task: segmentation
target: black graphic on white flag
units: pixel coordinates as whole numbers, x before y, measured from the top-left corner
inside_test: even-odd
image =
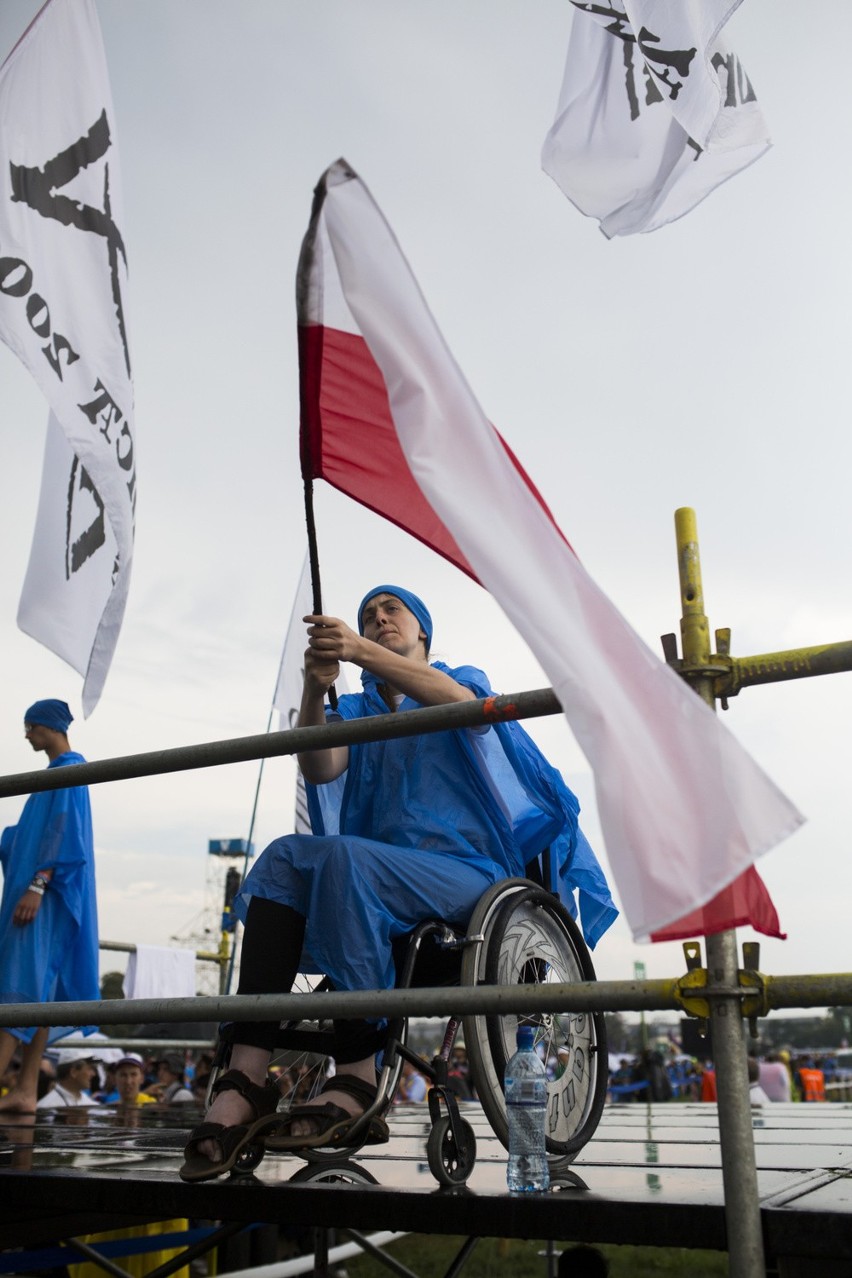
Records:
[[[583,213],[598,219],[607,237],[653,230],[685,214],[720,184],[755,161],[771,144],[753,89],[739,59],[723,45],[719,33],[738,0],[702,0],[701,5],[662,3],[657,0],[628,0],[607,4],[573,0],[575,11],[557,116],[543,147],[542,166]]]
[[[50,412],[36,530],[18,615],[19,626],[84,674],[83,711],[90,714],[101,694],[121,626],[129,586],[137,482],[130,355],[125,316],[127,259],[122,230],[119,171],[113,111],[102,42],[93,0],[49,0],[0,69],[0,336],[27,366],[49,402]]]

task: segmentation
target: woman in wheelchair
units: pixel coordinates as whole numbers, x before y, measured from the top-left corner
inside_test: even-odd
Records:
[[[245,880],[235,907],[244,924],[239,994],[289,991],[298,972],[324,972],[338,990],[391,988],[394,983],[392,941],[432,916],[463,927],[485,889],[504,878],[524,875],[526,865],[550,846],[561,894],[572,904],[577,890],[584,933],[592,947],[616,916],[605,878],[577,823],[578,801],[518,722],[306,752],[298,757],[307,787],[313,834],[282,836],[264,851]],[[358,633],[335,616],[310,616],[300,726],[474,699],[492,694],[486,675],[476,668],[428,661],[434,625],[420,598],[396,585],[380,585],[366,594],[358,611]],[[336,1022],[336,1073],[324,1084],[320,1103],[297,1105],[274,1118],[279,1093],[266,1079],[278,1027],[274,1022],[236,1023],[228,1028],[233,1045],[229,1070],[217,1080],[206,1121],[191,1133],[180,1174],[184,1180],[204,1180],[229,1170],[259,1131],[273,1132],[275,1150],[345,1146],[348,1131],[376,1097],[375,1058],[383,1043],[383,1030],[376,1022]],[[362,693],[341,696],[335,712],[323,704],[343,660],[361,667]],[[379,1115],[371,1120],[366,1142],[387,1141],[388,1127]]]

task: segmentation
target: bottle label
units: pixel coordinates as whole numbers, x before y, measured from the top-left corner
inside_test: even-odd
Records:
[[[545,1080],[533,1078],[528,1079],[507,1079],[505,1094],[507,1104],[523,1106],[540,1106],[546,1103],[547,1096]]]

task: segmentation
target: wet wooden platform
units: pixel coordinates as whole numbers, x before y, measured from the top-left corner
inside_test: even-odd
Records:
[[[511,1197],[505,1190],[506,1153],[491,1133],[478,1104],[465,1104],[462,1111],[477,1133],[477,1163],[467,1186],[447,1190],[436,1184],[424,1156],[429,1117],[425,1106],[396,1106],[391,1117],[391,1143],[365,1150],[348,1163],[318,1165],[279,1155],[268,1156],[252,1174],[185,1186],[177,1176],[183,1142],[195,1116],[141,1107],[134,1127],[107,1109],[60,1111],[50,1118],[3,1120],[0,1127],[11,1143],[0,1146],[0,1249],[41,1247],[78,1234],[176,1217],[235,1222],[301,1223],[315,1227],[549,1239],[562,1241],[726,1249],[723,1185],[715,1105],[669,1103],[609,1105],[596,1135],[545,1196]],[[852,1104],[772,1105],[756,1111],[753,1119],[766,1254],[772,1264],[780,1257],[808,1257],[820,1262],[819,1274],[852,1273]]]

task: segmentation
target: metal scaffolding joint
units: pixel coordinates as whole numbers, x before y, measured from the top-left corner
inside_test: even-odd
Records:
[[[693,968],[675,983],[674,997],[677,1003],[687,1015],[706,1021],[710,1019],[713,1001],[738,999],[740,1006],[740,1014],[745,1019],[752,1020],[767,1015],[770,1009],[767,980],[760,972],[748,969],[740,969],[737,974],[737,985],[710,984],[707,968]]]

